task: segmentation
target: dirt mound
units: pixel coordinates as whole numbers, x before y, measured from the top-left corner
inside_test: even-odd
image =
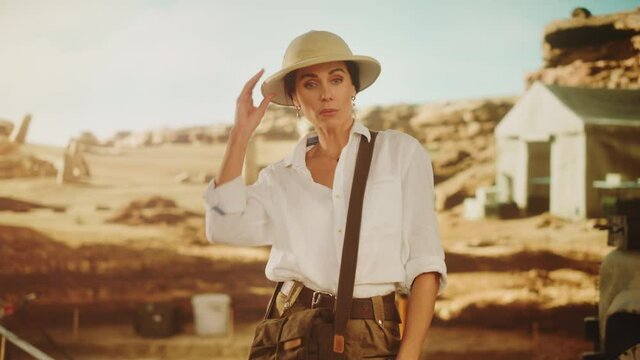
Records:
[[[50,176],[54,176],[57,174],[57,170],[51,162],[41,159],[20,149],[20,147],[12,143],[7,143],[14,146],[10,148],[6,148],[6,153],[0,155],[0,179],[5,178],[31,177]]]
[[[58,206],[44,205],[39,203],[16,199],[11,197],[6,197],[0,196],[0,211],[28,212],[33,209],[50,209],[57,212],[65,212],[66,208],[62,206]]]
[[[563,269],[573,269],[589,275],[597,275],[599,270],[600,260],[592,255],[582,254],[560,254],[546,250],[534,250],[522,248],[495,254],[484,254],[480,251],[476,252],[464,252],[446,251],[446,257],[447,269],[448,273],[466,273],[496,271],[504,272],[517,271],[528,271],[533,269],[547,273]]]
[[[51,258],[59,256],[58,251],[61,245],[46,235],[30,228],[14,226],[0,225],[0,251],[3,260],[0,263],[0,274],[14,275],[34,272],[36,267],[40,266],[49,262]],[[3,292],[9,292],[5,282],[3,284]]]
[[[558,324],[559,318],[576,323],[574,328],[580,328],[582,318],[593,313],[597,303],[598,296],[596,282],[597,276],[573,269],[561,269],[550,271],[536,269],[521,272],[484,272],[450,274],[451,285],[445,297],[436,304],[436,318],[448,325],[480,322],[492,328],[516,328],[525,323],[539,322],[544,327],[550,326],[564,327]]]
[[[158,196],[149,197],[132,201],[130,204],[119,210],[111,217],[106,220],[107,223],[119,223],[131,225],[164,224],[176,224],[185,221],[191,217],[201,217],[202,214],[182,209],[177,206],[174,200],[165,198]]]

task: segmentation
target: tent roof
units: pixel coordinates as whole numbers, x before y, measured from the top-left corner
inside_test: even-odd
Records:
[[[564,104],[579,116],[584,122],[596,125],[617,125],[640,126],[640,90],[622,89],[610,89],[575,87],[567,87],[555,85],[543,85],[550,91]]]
[[[617,129],[640,128],[640,90],[603,89],[549,85],[536,81],[500,122],[495,129],[496,136],[524,138],[533,141],[539,140],[543,141],[553,134],[569,134],[584,133],[587,128],[598,129],[609,128],[613,131]]]

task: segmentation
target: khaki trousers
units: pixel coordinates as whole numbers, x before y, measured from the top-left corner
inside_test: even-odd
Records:
[[[400,334],[399,322],[387,320],[383,321],[383,325],[378,325],[374,319],[350,319],[347,324],[347,330],[345,336],[345,359],[394,359],[399,349],[401,339]],[[277,294],[275,303],[271,312],[268,318],[278,318],[307,308],[304,305],[294,302],[298,292],[294,289],[288,296],[281,292]]]

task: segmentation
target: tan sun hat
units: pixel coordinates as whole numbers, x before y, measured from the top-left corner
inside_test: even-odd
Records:
[[[358,64],[360,81],[360,91],[370,86],[379,76],[381,69],[380,63],[376,59],[366,56],[354,55],[344,40],[336,34],[330,32],[312,30],[293,39],[285,51],[281,70],[273,74],[265,80],[261,87],[261,91],[264,97],[272,93],[276,94],[270,101],[280,105],[294,106],[290,98],[286,95],[284,85],[284,78],[291,71],[317,64],[335,61],[352,61]]]

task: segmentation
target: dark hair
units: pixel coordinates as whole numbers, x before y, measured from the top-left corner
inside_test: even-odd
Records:
[[[346,67],[356,91],[356,94],[360,89],[360,79],[359,68],[358,64],[352,61],[345,61]],[[284,78],[284,83],[285,93],[288,98],[293,99],[293,95],[295,91],[296,69],[286,74]]]

